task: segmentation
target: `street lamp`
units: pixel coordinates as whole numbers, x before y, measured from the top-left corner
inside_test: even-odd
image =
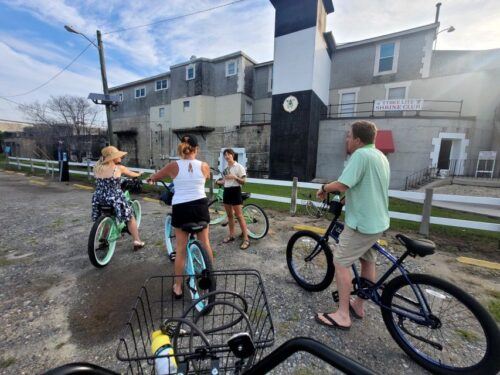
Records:
[[[69,32],[81,35],[82,36],[98,49],[103,87],[103,91],[105,95],[109,95],[106,71],[104,54],[104,50],[102,42],[100,29],[96,31],[97,39],[97,45],[90,39],[84,34],[76,30],[72,26],[66,25],[63,27]],[[105,104],[108,129],[108,139],[109,145],[113,145],[113,134],[111,118],[111,113],[110,104]]]
[[[445,32],[450,33],[454,31],[455,31],[455,30],[454,26],[450,26],[446,28],[437,32],[436,35],[435,43],[434,48],[435,50],[437,46],[437,35],[441,33],[447,31]]]

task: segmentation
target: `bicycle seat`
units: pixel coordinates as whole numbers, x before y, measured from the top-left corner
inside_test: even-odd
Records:
[[[112,216],[114,213],[114,208],[113,206],[105,205],[100,205],[100,209],[103,215],[107,215]]]
[[[243,192],[241,193],[242,199],[242,200],[246,200],[246,199],[250,198],[251,194],[252,193],[247,192]]]
[[[429,255],[434,254],[435,250],[435,245],[432,241],[423,239],[413,239],[401,234],[396,235],[396,237],[400,242],[406,246],[411,255],[418,255],[422,257]]]
[[[204,221],[199,221],[201,222],[196,222],[186,223],[181,226],[181,229],[184,231],[192,234],[193,233],[197,233],[201,231],[208,226],[208,223]]]

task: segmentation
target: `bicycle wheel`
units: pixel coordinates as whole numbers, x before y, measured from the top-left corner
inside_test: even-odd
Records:
[[[108,216],[102,216],[93,224],[88,241],[88,254],[91,264],[97,268],[105,267],[110,261],[114,253],[116,245],[116,229],[114,219]]]
[[[211,260],[200,242],[195,240],[189,245],[186,263],[186,274],[190,275],[187,281],[188,288],[191,294],[192,300],[198,299],[211,292],[215,291],[216,287],[216,281],[212,274],[213,272],[213,268]],[[200,312],[209,304],[215,300],[215,295],[211,295],[206,299],[202,300],[196,304],[196,309]],[[205,309],[204,314],[210,313],[209,309]]]
[[[306,290],[316,292],[326,289],[331,283],[333,279],[335,271],[332,252],[328,245],[320,242],[321,237],[315,233],[310,231],[304,230],[295,233],[288,242],[286,255],[287,259],[287,264],[290,272],[297,283]]]
[[[269,221],[267,216],[263,209],[258,206],[254,204],[248,204],[243,207],[242,212],[246,222],[249,237],[253,239],[259,239],[264,237],[268,233],[269,227]]]
[[[221,200],[216,199],[211,202],[208,206],[210,217],[210,225],[215,225],[219,224],[225,220],[227,216],[224,206]]]
[[[172,216],[171,214],[167,214],[165,220],[164,230],[165,240],[165,244],[168,256],[171,261],[175,261],[175,257],[172,255],[176,250],[176,242],[175,231],[171,224],[172,220]]]
[[[423,318],[421,306],[414,291],[405,276],[398,276],[389,282],[382,293],[382,315],[386,326],[396,343],[414,360],[423,367],[433,373],[444,374],[496,374],[500,369],[500,362],[497,351],[500,344],[500,334],[497,324],[484,308],[471,296],[451,283],[428,275],[409,274],[408,277],[418,293],[427,301],[431,314],[430,324],[418,324],[418,320]],[[411,319],[404,316],[402,312],[412,315]]]
[[[308,200],[306,203],[306,211],[309,216],[315,218],[319,218],[322,216],[323,212],[317,207],[314,204],[311,200]]]
[[[134,217],[136,220],[137,224],[137,228],[139,228],[141,223],[142,217],[142,209],[140,204],[138,200],[133,200],[131,203],[131,205]]]

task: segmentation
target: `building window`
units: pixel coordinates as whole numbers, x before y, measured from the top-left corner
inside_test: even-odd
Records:
[[[394,42],[384,43],[377,45],[376,50],[376,58],[374,71],[374,75],[379,75],[396,73],[397,69],[397,65],[399,52],[399,40]]]
[[[184,101],[183,102],[183,111],[185,112],[189,111],[190,107],[190,101],[188,100]]]
[[[168,89],[168,79],[162,79],[164,80],[160,80],[156,81],[156,91],[164,90]]]
[[[355,112],[356,94],[355,92],[345,92],[347,93],[342,93],[340,96],[340,100],[339,113],[340,117],[351,117],[355,116]]]
[[[186,67],[186,80],[191,80],[195,78],[195,64],[191,64]]]
[[[408,90],[410,86],[411,82],[406,82],[401,82],[389,84],[385,84],[386,92],[386,99],[408,99]],[[396,117],[403,116],[404,112],[402,111],[386,111],[385,115],[388,117]]]
[[[235,60],[231,60],[226,62],[226,77],[232,76],[237,74],[237,61]]]
[[[118,101],[120,102],[123,102],[123,93],[119,93],[115,95],[119,96],[118,97]]]
[[[269,66],[268,77],[268,92],[272,92],[273,82],[273,65]]]
[[[135,89],[135,98],[141,98],[146,96],[146,88],[144,87],[140,88]]]
[[[405,99],[406,97],[406,87],[392,87],[394,88],[389,88],[388,92],[387,99]]]
[[[165,116],[165,109],[166,108],[162,107],[160,108],[159,109],[159,117],[162,118]]]

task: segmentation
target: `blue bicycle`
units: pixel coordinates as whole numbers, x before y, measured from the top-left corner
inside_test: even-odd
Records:
[[[380,307],[384,322],[393,339],[410,357],[423,367],[433,373],[444,374],[497,374],[500,369],[500,357],[497,352],[500,345],[500,331],[495,321],[483,306],[471,296],[453,284],[430,275],[409,273],[403,265],[404,260],[409,256],[424,257],[435,253],[435,244],[427,240],[418,240],[399,234],[395,237],[406,247],[406,251],[398,259],[377,243],[372,246],[393,264],[375,283],[360,277],[356,267],[352,267],[354,275],[352,295],[372,301]],[[318,292],[324,290],[331,284],[335,272],[332,250],[328,243],[330,237],[338,243],[338,238],[344,227],[338,220],[342,209],[341,203],[333,200],[330,204],[330,211],[335,215],[325,234],[321,236],[311,231],[305,230],[297,232],[290,238],[287,248],[287,265],[294,279],[305,290]],[[397,270],[402,274],[388,281],[390,275]],[[338,303],[338,293],[333,291],[333,297]]]
[[[185,265],[186,283],[191,296],[192,300],[200,300],[195,307],[200,312],[205,309],[204,314],[207,311],[206,306],[211,303],[214,297],[210,297],[206,299],[200,298],[216,290],[216,283],[213,277],[213,266],[210,258],[207,252],[200,242],[196,239],[195,234],[206,228],[209,224],[206,222],[200,222],[196,223],[188,223],[182,226],[182,230],[189,233],[189,237],[186,247],[186,261]],[[176,251],[175,231],[172,225],[172,216],[170,213],[166,215],[164,228],[165,242],[168,257],[173,262],[175,261]],[[160,196],[160,200],[167,205],[171,205],[173,193],[173,183],[167,186],[163,181],[162,183],[165,189]]]

